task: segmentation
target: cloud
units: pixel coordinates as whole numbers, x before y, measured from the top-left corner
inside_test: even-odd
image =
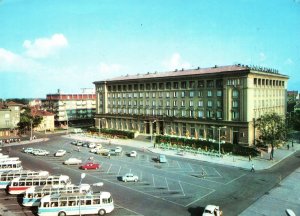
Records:
[[[264,61],[268,58],[266,56],[263,52],[260,52],[259,55],[259,61],[263,62]]]
[[[122,68],[121,65],[117,64],[112,64],[100,63],[99,67],[98,67],[100,72],[103,73],[112,73],[119,72],[121,69]]]
[[[283,62],[285,63],[283,64],[290,65],[294,64],[294,61],[291,59],[289,58],[285,60],[287,61]]]
[[[168,70],[172,70],[176,69],[187,68],[185,69],[191,68],[191,64],[188,62],[183,61],[179,53],[175,52],[177,53],[173,53],[171,57],[165,61],[163,62],[163,66]]]
[[[0,72],[29,72],[38,68],[39,68],[39,64],[29,59],[23,57],[8,50],[1,48],[0,49]]]
[[[34,40],[36,41],[33,42],[29,40],[25,40],[22,46],[26,49],[25,54],[30,57],[33,58],[45,58],[51,55],[53,55],[63,48],[68,46],[68,42],[64,35],[62,34],[55,34],[50,37],[52,38],[39,38]]]

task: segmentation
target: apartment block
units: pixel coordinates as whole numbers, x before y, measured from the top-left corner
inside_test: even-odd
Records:
[[[95,126],[123,130],[133,130],[148,134],[167,134],[177,136],[193,137],[197,139],[216,140],[220,137],[226,141],[234,144],[253,145],[257,136],[255,125],[255,119],[268,112],[275,112],[284,116],[286,112],[286,91],[288,76],[281,74],[276,70],[267,68],[242,65],[238,64],[230,66],[216,66],[209,68],[184,69],[161,73],[152,73],[122,76],[107,80],[94,82],[96,90],[96,121]]]
[[[94,118],[96,107],[96,95],[93,93],[85,93],[85,92],[77,94],[64,94],[59,91],[55,94],[47,94],[46,99],[42,103],[43,108],[50,112],[54,114],[55,123],[56,127],[66,127],[69,125],[94,125]]]

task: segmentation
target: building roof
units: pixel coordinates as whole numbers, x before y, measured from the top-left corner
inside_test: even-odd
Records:
[[[43,110],[41,110],[31,109],[31,112],[32,116],[54,116],[54,114],[50,112]]]
[[[216,66],[208,68],[200,68],[184,70],[184,69],[167,72],[163,72],[159,73],[157,72],[144,74],[128,75],[114,78],[107,80],[105,80],[109,82],[112,81],[122,81],[137,80],[142,79],[163,78],[168,78],[184,76],[190,76],[192,77],[196,75],[200,76],[203,75],[227,74],[230,72],[232,73],[243,72],[250,73],[250,69],[253,72],[260,72],[267,73],[267,74],[279,76],[287,78],[287,76],[278,73],[278,71],[276,70],[266,68],[258,67],[251,67],[246,65],[242,65],[238,64],[239,65],[221,66]],[[97,81],[93,83],[95,84],[105,82],[105,81]]]
[[[17,103],[13,101],[10,101],[6,103],[8,107],[9,106],[25,106],[23,104]]]

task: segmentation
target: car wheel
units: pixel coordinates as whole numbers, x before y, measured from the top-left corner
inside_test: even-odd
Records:
[[[127,182],[127,179],[124,179],[124,182]]]
[[[66,213],[64,211],[60,211],[58,214],[58,216],[66,216]]]
[[[98,215],[101,216],[105,215],[106,213],[107,212],[103,209],[101,209],[98,211]]]
[[[137,179],[133,180],[136,182],[137,182]]]

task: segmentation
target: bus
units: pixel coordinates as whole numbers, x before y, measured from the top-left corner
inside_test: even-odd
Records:
[[[9,155],[0,155],[0,159],[5,158],[9,158]]]
[[[10,182],[11,181],[15,178],[18,177],[35,176],[48,176],[49,174],[49,172],[47,171],[39,171],[25,170],[21,170],[19,171],[12,171],[8,172],[0,173],[0,189],[5,189]]]
[[[72,184],[68,185],[64,186],[66,187],[59,188],[55,188],[50,185],[44,186],[40,186],[28,188],[25,192],[23,199],[23,203],[22,201],[23,206],[39,206],[41,198],[47,195],[59,194],[64,193],[87,193],[91,192],[91,188],[89,184],[82,184],[79,186]]]
[[[71,184],[71,182],[69,176],[63,175],[59,175],[61,176],[38,176],[22,177],[18,177],[12,180],[8,186],[8,193],[11,194],[23,194],[29,188],[33,186],[38,186],[51,185],[54,187],[63,187],[66,185]]]
[[[18,171],[22,170],[22,168],[21,161],[17,160],[18,161],[4,161],[0,162],[0,173],[11,171]]]
[[[5,158],[0,158],[0,163],[2,163],[4,161],[18,161],[19,159],[19,157],[9,157]]]
[[[111,212],[114,210],[114,203],[111,194],[108,192],[96,192],[98,193],[76,194],[66,194],[52,195],[48,195],[42,198],[40,204],[38,208],[38,216],[59,216],[76,215],[80,215],[97,214],[101,216]]]

